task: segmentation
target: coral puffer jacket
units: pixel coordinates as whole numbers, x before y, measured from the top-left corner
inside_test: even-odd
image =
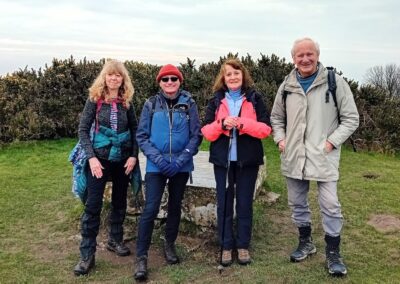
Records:
[[[271,131],[269,114],[260,94],[253,89],[249,89],[244,95],[242,105],[239,114],[239,122],[237,142],[237,150],[238,156],[237,163],[240,167],[247,166],[255,166],[263,164],[263,158],[264,154],[261,139],[268,137]],[[228,163],[228,155],[230,134],[228,130],[224,129],[222,122],[229,114],[229,108],[224,91],[221,90],[215,94],[208,104],[205,117],[201,131],[204,137],[211,142],[210,149],[210,162],[216,165],[226,167]]]

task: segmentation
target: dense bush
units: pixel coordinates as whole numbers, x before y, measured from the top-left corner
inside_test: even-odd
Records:
[[[25,69],[0,77],[0,142],[10,142],[15,140],[48,139],[76,136],[80,113],[88,95],[88,89],[104,64],[104,59],[98,62],[83,60],[77,62],[71,57],[64,60],[54,59],[51,65],[37,71]],[[400,152],[399,134],[400,130],[400,99],[396,97],[388,97],[384,91],[373,86],[363,86],[359,87],[357,82],[348,80],[355,97],[360,114],[360,127],[354,135],[358,148],[388,152]],[[249,54],[241,58],[242,62],[247,66],[259,91],[264,94],[265,103],[271,109],[277,89],[294,65],[275,55],[268,56],[261,54],[259,59],[254,60]],[[218,62],[211,62],[196,66],[195,61],[189,58],[179,66],[184,76],[183,88],[191,92],[198,104],[201,117],[203,117],[206,105],[211,95],[211,90],[214,79],[218,72],[222,62],[228,57],[238,57],[238,54],[230,54],[220,58]],[[130,61],[125,61],[126,66],[133,80],[135,90],[134,103],[136,112],[139,117],[143,103],[146,99],[157,92],[158,86],[155,79],[160,66]]]

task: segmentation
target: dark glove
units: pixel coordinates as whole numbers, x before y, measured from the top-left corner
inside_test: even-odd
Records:
[[[175,161],[171,163],[170,162],[168,169],[165,173],[166,176],[168,177],[172,177],[176,175],[179,171],[181,167],[180,167],[176,161]]]
[[[168,176],[167,172],[168,172],[170,164],[171,163],[168,163],[165,159],[161,159],[161,160],[157,165],[160,170],[162,174]]]

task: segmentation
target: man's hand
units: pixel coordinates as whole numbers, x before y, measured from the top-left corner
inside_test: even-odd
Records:
[[[327,153],[330,153],[333,149],[334,148],[333,144],[328,141],[326,141],[325,145],[325,149]]]
[[[286,143],[285,144],[285,139],[284,139],[280,141],[279,142],[278,144],[279,150],[282,154],[283,153],[285,149]]]

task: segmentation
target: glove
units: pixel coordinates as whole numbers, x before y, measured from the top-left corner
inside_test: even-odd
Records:
[[[176,175],[179,171],[181,167],[178,165],[176,161],[173,162],[168,165],[168,169],[166,170],[165,175],[168,177],[172,177]]]
[[[170,163],[168,163],[165,159],[161,159],[159,163],[157,165],[161,172],[163,174],[167,176],[167,172],[169,169]]]

